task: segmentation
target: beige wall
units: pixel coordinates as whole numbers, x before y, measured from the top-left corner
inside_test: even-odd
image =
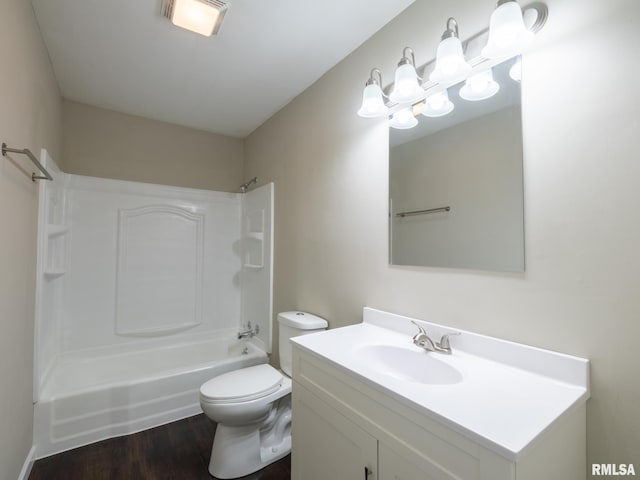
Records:
[[[242,182],[243,140],[120,113],[65,100],[63,104],[63,131],[61,168],[67,173],[159,184],[224,191],[236,191]]]
[[[547,0],[551,17],[524,62],[523,99],[526,273],[507,274],[427,268],[392,267],[387,264],[387,135],[385,122],[356,117],[363,85],[372,67],[381,67],[388,82],[405,45],[414,47],[419,64],[432,58],[448,15],[456,16],[464,38],[487,26],[493,0],[420,0],[257,130],[246,141],[245,175],[275,181],[275,311],[303,309],[326,317],[334,327],[360,322],[362,306],[367,305],[592,359],[592,398],[588,404],[588,462],[640,463],[640,387],[637,376],[640,306],[638,283],[640,267],[640,198],[637,136],[640,129],[637,81],[640,3],[635,0]]]
[[[26,156],[10,154],[10,158],[0,156],[0,434],[0,479],[17,479],[32,444],[32,393],[35,262],[35,233],[37,213],[37,185],[29,179],[33,168]],[[41,148],[47,148],[54,158],[58,158],[60,118],[60,94],[29,2],[24,0],[3,0],[0,18],[0,56],[2,63],[0,78],[0,140],[15,148],[28,148],[38,156]]]

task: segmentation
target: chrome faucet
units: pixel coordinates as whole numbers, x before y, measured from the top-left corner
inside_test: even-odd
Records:
[[[238,339],[247,338],[251,338],[256,335],[260,333],[259,325],[256,324],[255,328],[252,328],[251,321],[247,322],[247,329],[242,331],[238,331],[237,337]]]
[[[428,351],[436,352],[446,354],[451,354],[452,352],[449,337],[455,335],[460,335],[460,332],[449,333],[442,336],[439,342],[435,342],[429,337],[424,329],[414,321],[410,321],[419,328],[419,332],[413,336],[413,343],[418,346]]]

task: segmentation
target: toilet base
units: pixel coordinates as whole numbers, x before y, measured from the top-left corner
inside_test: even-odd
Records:
[[[220,480],[239,478],[255,472],[286,456],[291,450],[291,436],[290,432],[291,420],[290,395],[286,396],[274,407],[266,420],[259,425],[231,426],[218,424],[214,439],[209,467],[209,474]]]

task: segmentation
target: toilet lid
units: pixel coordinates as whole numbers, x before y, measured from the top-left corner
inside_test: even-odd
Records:
[[[212,402],[237,401],[246,401],[260,398],[276,391],[281,387],[283,376],[279,371],[267,364],[263,364],[229,372],[216,377],[208,381],[201,386],[200,391],[201,396]]]

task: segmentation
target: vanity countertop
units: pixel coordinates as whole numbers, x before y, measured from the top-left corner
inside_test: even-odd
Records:
[[[444,424],[512,461],[516,461],[536,439],[562,417],[589,399],[589,364],[588,360],[418,320],[365,307],[362,323],[291,339],[294,346],[326,360],[346,373],[415,410]],[[425,368],[440,367],[456,374],[450,378],[445,375],[444,380],[425,383],[396,374],[403,364],[396,362],[396,370],[387,370],[383,362],[393,361],[394,351],[407,353],[406,358],[416,358],[421,364],[423,356],[433,356],[425,361]],[[451,337],[452,355],[425,351],[413,345],[412,338],[418,331],[411,321],[420,324],[435,342],[443,333],[460,332],[460,336]],[[365,347],[385,353],[379,360],[372,362],[370,356],[363,355]],[[416,371],[416,365],[408,365],[407,370]]]

